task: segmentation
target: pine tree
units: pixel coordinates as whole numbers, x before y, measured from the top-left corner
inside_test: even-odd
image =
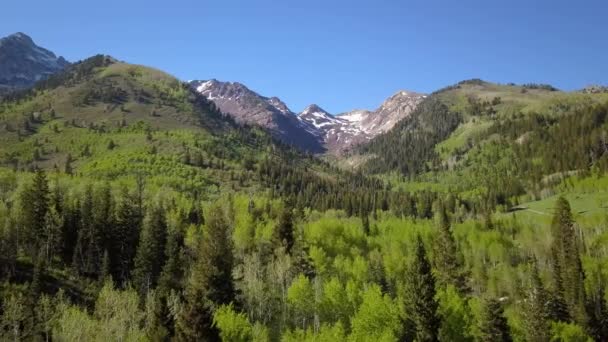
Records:
[[[54,206],[51,206],[45,216],[45,222],[43,231],[41,236],[43,256],[46,262],[50,264],[53,258],[60,249],[62,235],[63,219]]]
[[[111,139],[110,139],[108,143],[107,148],[109,150],[113,150],[116,146],[115,142]]]
[[[80,217],[80,203],[77,198],[75,202],[65,206],[63,210],[62,242],[61,251],[61,258],[65,264],[73,264],[73,258],[75,254],[75,249],[78,239],[78,233],[80,229],[81,218]]]
[[[185,291],[185,307],[183,308],[177,323],[177,338],[184,341],[215,341],[219,339],[217,328],[212,323],[213,311],[220,305],[229,303],[235,299],[235,290],[232,276],[233,264],[232,245],[229,227],[223,211],[218,204],[210,209],[208,214],[205,234],[198,252],[198,259],[192,268],[192,272]]]
[[[559,283],[560,288],[556,289],[556,297],[561,297],[566,305],[568,310],[569,316],[582,325],[586,325],[587,317],[585,307],[584,273],[582,267],[579,250],[579,243],[569,203],[565,198],[561,197],[557,200],[556,207],[556,211],[553,217],[552,226],[553,242],[552,251],[554,266],[554,282]]]
[[[104,282],[108,281],[112,281],[111,274],[111,265],[109,253],[107,249],[105,249],[103,254],[101,267],[100,269],[100,273],[99,280],[103,281]]]
[[[152,209],[145,221],[140,237],[135,260],[135,267],[133,273],[133,283],[138,292],[143,296],[150,290],[155,288],[163,266],[165,262],[165,248],[167,237],[167,226],[164,211],[161,207],[157,206]]]
[[[406,311],[410,315],[409,319],[415,331],[415,337],[417,341],[438,341],[439,330],[441,322],[437,312],[438,308],[438,304],[435,299],[436,292],[435,281],[422,239],[418,235],[414,260],[409,269],[408,275]]]
[[[183,265],[184,261],[182,255],[182,251],[184,247],[184,236],[180,229],[172,229],[169,233],[165,250],[165,257],[166,261],[163,267],[159,280],[159,288],[161,294],[167,294],[172,290],[178,291],[181,287],[184,270]]]
[[[39,161],[41,158],[40,150],[37,148],[35,149],[34,150],[33,155],[32,157],[33,161]]]
[[[278,240],[278,244],[284,246],[287,252],[287,253],[291,253],[291,250],[294,244],[294,235],[293,212],[293,207],[289,204],[287,202],[281,212],[275,234],[276,234],[276,240]]]
[[[68,154],[66,158],[66,161],[64,167],[64,172],[69,175],[71,175],[73,174],[73,170],[72,166],[73,158],[71,154]]]
[[[566,322],[570,321],[571,317],[568,311],[568,308],[564,298],[564,290],[559,259],[556,253],[556,248],[552,248],[552,260],[553,286],[552,292],[549,293],[548,314],[550,320],[561,322]]]
[[[370,233],[370,224],[368,215],[364,214],[362,217],[362,225],[364,233],[368,236]]]
[[[137,203],[137,199],[128,192],[127,188],[123,188],[121,192],[121,200],[119,203],[116,216],[116,223],[113,230],[113,235],[115,242],[111,250],[113,251],[112,256],[114,267],[114,271],[113,275],[119,284],[125,282],[130,278],[131,272],[134,266],[134,260],[139,242],[139,237],[143,220]]]
[[[33,270],[31,283],[29,285],[29,293],[28,300],[32,300],[36,301],[39,297],[42,291],[42,275],[44,271],[44,266],[42,260],[39,259],[34,265]]]
[[[606,306],[605,291],[603,282],[600,281],[597,292],[588,300],[587,309],[589,317],[588,330],[589,334],[597,341],[608,341],[608,309]]]
[[[196,202],[192,205],[191,209],[188,214],[188,219],[189,223],[197,226],[201,225],[205,223],[203,212],[200,205]]]
[[[100,245],[99,248],[99,257],[103,259],[104,252],[109,252],[113,249],[117,242],[114,235],[115,226],[114,211],[115,204],[113,199],[113,195],[109,184],[105,183],[99,190],[97,194],[95,204],[93,210],[94,229],[99,238]],[[107,270],[109,273],[105,275],[112,275],[114,262],[113,264],[108,258]]]
[[[94,209],[95,211],[94,194],[92,186],[89,184],[86,188],[80,208],[80,229],[78,232],[78,237],[74,251],[73,263],[77,271],[81,273],[97,277],[99,273],[103,255],[103,237],[95,220]]]
[[[548,306],[549,298],[540,278],[536,261],[532,265],[531,283],[527,291],[524,307],[524,322],[526,329],[526,336],[528,341],[533,342],[541,342],[548,341],[550,336],[549,325],[548,321],[549,317],[548,310]]]
[[[437,238],[435,242],[435,265],[439,282],[445,286],[452,284],[462,293],[468,292],[468,288],[466,282],[466,278],[463,269],[462,260],[455,240],[451,232],[449,217],[442,202],[438,202],[435,216],[436,224],[439,230]]]
[[[504,316],[504,313],[502,305],[497,299],[491,298],[485,299],[481,320],[479,323],[479,331],[480,333],[479,340],[483,342],[508,342],[512,341],[507,320]]]
[[[41,169],[37,169],[33,181],[22,193],[21,204],[22,216],[24,228],[24,232],[30,248],[30,255],[36,259],[41,251],[42,244],[44,243],[43,239],[48,209],[49,211],[49,190],[48,183],[45,172]]]

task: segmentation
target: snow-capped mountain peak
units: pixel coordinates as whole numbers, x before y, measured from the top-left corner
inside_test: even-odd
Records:
[[[316,104],[312,104],[308,106],[298,115],[307,115],[313,113],[321,113],[324,115],[329,115],[329,113],[320,107]]]
[[[289,144],[295,145],[305,150],[318,153],[325,151],[314,130],[304,125],[285,103],[277,97],[266,97],[259,94],[239,82],[224,82],[213,79],[204,81],[190,81],[191,87],[216,105],[222,112],[233,117],[237,122],[258,125],[267,129],[276,137]]]
[[[316,152],[326,150],[334,154],[341,154],[358,144],[366,142],[393,127],[395,123],[409,115],[424,96],[416,93],[402,90],[390,97],[377,109],[373,111],[365,110],[357,110],[337,115],[332,115],[318,105],[312,103],[296,116],[278,97],[265,97],[258,94],[239,83],[225,82],[214,80],[206,81],[191,81],[191,86],[198,92],[216,104],[221,111],[234,117],[236,121],[257,124],[267,128],[283,141],[297,145],[310,151]]]

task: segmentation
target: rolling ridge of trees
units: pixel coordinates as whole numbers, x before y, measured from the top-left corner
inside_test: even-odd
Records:
[[[374,157],[363,167],[368,171],[374,173],[397,171],[407,176],[412,176],[429,170],[438,163],[438,158],[434,150],[435,145],[446,139],[449,135],[460,123],[462,119],[459,114],[450,112],[448,107],[433,97],[429,97],[420,104],[411,115],[398,123],[390,131],[375,138],[360,149],[364,153],[370,153]]]

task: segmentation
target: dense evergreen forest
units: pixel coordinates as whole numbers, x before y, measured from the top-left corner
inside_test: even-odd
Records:
[[[24,92],[0,99],[0,336],[1,340],[97,341],[608,341],[607,277],[608,263],[608,99],[602,95],[564,93],[546,85],[494,85],[478,80],[465,81],[430,95],[410,117],[349,156],[367,161],[357,169],[347,169],[280,144],[258,127],[239,125],[179,81],[159,71],[98,56],[82,62]]]

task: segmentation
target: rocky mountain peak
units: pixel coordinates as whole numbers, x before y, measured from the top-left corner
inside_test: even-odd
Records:
[[[400,104],[413,102],[426,96],[415,92],[413,92],[404,90],[400,90],[385,100],[382,104],[379,109],[386,108],[390,108]]]
[[[7,37],[0,39],[0,87],[6,90],[24,88],[30,87],[36,82],[49,76],[67,67],[69,64],[64,58],[58,57],[52,52],[36,45],[31,37],[23,33],[19,32]]]
[[[267,99],[267,102],[277,109],[282,113],[287,115],[291,115],[293,114],[291,111],[284,102],[277,97],[271,97]]]
[[[0,40],[3,43],[12,42],[17,44],[30,45],[35,45],[35,44],[31,37],[22,32],[18,32],[1,39]]]
[[[356,110],[334,116],[316,104],[311,104],[297,115],[292,112],[283,101],[276,97],[264,97],[251,90],[244,85],[236,82],[223,82],[211,79],[207,81],[195,81],[191,82],[192,87],[217,105],[221,111],[234,117],[236,121],[259,125],[268,129],[277,137],[284,141],[314,152],[325,151],[335,154],[341,154],[358,144],[366,142],[377,135],[390,129],[400,120],[409,115],[417,105],[425,96],[418,93],[403,90],[396,93],[383,102],[379,108],[373,111],[365,110]]]
[[[326,115],[329,115],[329,113],[322,108],[316,104],[312,104],[308,106],[299,114],[301,115],[305,115],[313,113],[322,113]]]
[[[191,81],[190,85],[199,93],[214,103],[222,112],[231,116],[238,122],[257,125],[268,129],[274,136],[283,141],[309,151],[319,153],[325,150],[315,135],[311,132],[310,128],[304,125],[288,107],[285,103],[277,97],[265,97],[237,82],[224,82],[213,79],[204,81]]]

